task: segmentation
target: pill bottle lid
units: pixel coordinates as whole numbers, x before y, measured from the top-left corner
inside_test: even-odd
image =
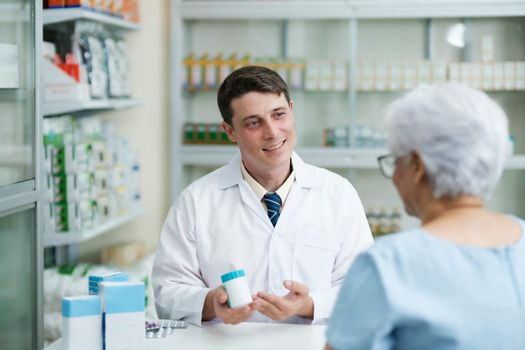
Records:
[[[242,269],[238,270],[236,270],[225,274],[221,276],[221,279],[222,283],[225,283],[230,280],[240,277],[244,277],[245,275],[244,270]]]

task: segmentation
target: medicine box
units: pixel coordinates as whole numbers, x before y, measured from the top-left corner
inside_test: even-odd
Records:
[[[97,296],[78,296],[76,297],[66,297],[62,299],[62,320],[63,324],[62,335],[62,350],[102,350],[102,323],[100,298]]]
[[[89,284],[89,295],[99,295],[99,284],[102,282],[122,282],[129,281],[129,277],[127,273],[118,271],[112,271],[110,272],[94,275],[89,276],[88,280]]]
[[[112,350],[140,350],[144,349],[145,330],[145,315],[144,311],[145,303],[145,288],[143,283],[139,282],[101,282],[99,285],[99,291],[103,313],[103,339],[105,349]]]

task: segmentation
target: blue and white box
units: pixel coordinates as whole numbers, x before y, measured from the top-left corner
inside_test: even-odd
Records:
[[[64,297],[62,300],[63,332],[62,341],[62,350],[102,350],[103,343],[102,340],[102,327],[101,304],[99,296],[78,296],[76,297]]]
[[[99,285],[99,295],[101,299],[102,308],[104,316],[103,323],[103,336],[104,348],[108,350],[140,350],[144,349],[145,330],[145,287],[143,283],[139,282],[101,282]]]
[[[89,276],[88,282],[89,284],[89,295],[99,295],[99,283],[104,282],[114,282],[129,281],[129,277],[127,273],[118,271],[113,271],[105,273],[94,275]]]

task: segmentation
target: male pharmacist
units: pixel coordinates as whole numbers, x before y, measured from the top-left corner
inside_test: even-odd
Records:
[[[157,311],[160,318],[183,319],[198,325],[203,321],[219,319],[225,323],[236,324],[245,321],[301,323],[323,323],[329,318],[340,286],[351,263],[358,254],[369,247],[373,241],[361,202],[353,186],[345,179],[331,172],[305,163],[294,151],[296,140],[294,126],[293,103],[290,99],[286,84],[276,72],[264,67],[248,66],[236,70],[225,79],[218,92],[218,104],[223,120],[222,125],[230,140],[238,145],[240,152],[226,165],[190,184],[180,195],[169,211],[162,230],[152,275]],[[221,285],[221,275],[243,268],[254,300],[249,305],[234,309],[228,308],[227,295]]]

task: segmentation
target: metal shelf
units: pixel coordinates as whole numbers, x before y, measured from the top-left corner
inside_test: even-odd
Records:
[[[377,157],[389,152],[385,149],[378,148],[362,149],[355,148],[317,147],[304,147],[295,149],[304,161],[313,165],[330,168],[353,169],[378,169]],[[219,166],[227,164],[238,150],[237,146],[209,145],[184,145],[179,156],[179,161],[184,165],[209,166]],[[505,165],[505,169],[521,170],[525,169],[525,155],[520,154],[509,157]]]
[[[340,148],[304,147],[296,149],[296,151],[304,161],[317,166],[335,168],[346,168],[369,169],[377,168],[377,156],[387,153],[386,149],[362,149]],[[237,146],[219,145],[184,145],[181,150],[179,161],[185,165],[212,166],[226,165],[238,150]]]
[[[525,15],[525,3],[521,0],[502,0],[495,8],[494,1],[484,0],[467,0],[460,3],[455,0],[439,0],[425,1],[403,0],[342,0],[308,1],[261,0],[257,1],[183,1],[179,11],[183,19],[340,19],[363,18],[403,18],[474,17],[521,16]]]
[[[44,247],[59,246],[74,244],[83,242],[103,234],[124,224],[134,219],[143,213],[144,209],[140,208],[127,215],[115,218],[115,219],[108,221],[94,228],[85,231],[79,232],[46,233],[43,234],[43,241]]]
[[[89,9],[79,8],[61,8],[57,9],[47,9],[43,10],[43,25],[49,25],[80,20],[87,20],[108,25],[118,29],[129,30],[137,30],[141,28],[141,25],[133,22],[128,21],[118,17],[94,11]]]
[[[48,116],[73,112],[94,110],[111,109],[111,110],[134,107],[142,105],[142,101],[137,99],[106,99],[102,100],[77,101],[73,102],[66,101],[64,102],[42,103],[42,112],[43,116]]]

